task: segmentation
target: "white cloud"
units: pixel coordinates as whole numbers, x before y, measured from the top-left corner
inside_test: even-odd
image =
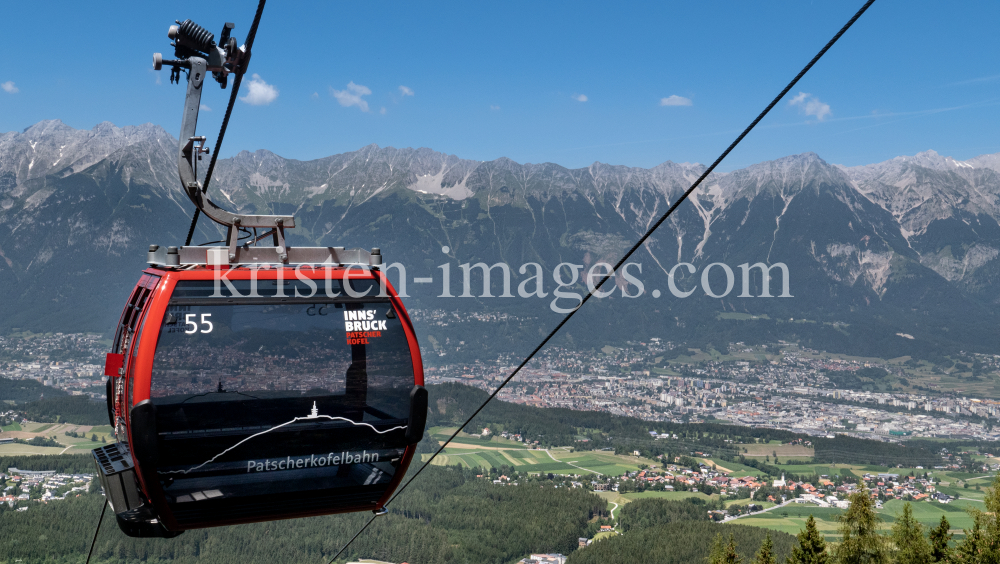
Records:
[[[490,109],[494,111],[497,111],[501,109],[500,106],[496,105],[490,105]]]
[[[808,93],[801,92],[789,101],[789,106],[797,106],[802,114],[809,116],[814,116],[820,121],[824,120],[827,116],[831,114],[831,109],[829,105],[821,102],[818,98]]]
[[[387,112],[386,108],[385,107],[381,107],[380,112],[381,115],[385,115]]]
[[[663,98],[659,101],[661,106],[689,106],[693,105],[692,100],[688,98],[676,95],[671,95],[671,96]]]
[[[572,96],[573,99],[580,102],[586,102],[588,101],[588,97],[583,94],[580,94]]]
[[[331,94],[342,106],[347,107],[354,105],[358,106],[363,112],[369,112],[368,102],[361,97],[369,95],[373,92],[365,86],[356,84],[351,81],[345,90],[336,90],[331,87],[330,90]]]
[[[310,95],[311,99],[315,99],[314,100],[319,98],[319,96],[318,92],[315,92]]]
[[[279,95],[279,91],[272,85],[266,83],[256,72],[249,83],[248,94],[240,99],[244,102],[253,105],[267,105],[274,101]]]
[[[14,81],[8,81],[1,84],[0,83],[0,87],[6,92],[12,94],[18,93],[19,89],[15,85]]]
[[[405,86],[400,85],[399,88],[400,91],[402,96],[414,96],[415,94],[413,90]]]
[[[204,104],[201,104],[200,106],[200,110],[203,111],[212,111],[210,107]]]

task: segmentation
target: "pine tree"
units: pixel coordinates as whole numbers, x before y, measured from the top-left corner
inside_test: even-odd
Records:
[[[956,550],[956,555],[961,562],[975,564],[992,564],[1000,562],[1000,521],[997,516],[1000,515],[1000,475],[998,475],[984,499],[987,511],[969,508],[974,520],[973,531],[964,530],[965,538],[958,546]]]
[[[721,533],[716,535],[708,560],[708,564],[742,564],[742,560],[736,550],[735,536],[731,533],[729,541],[724,543]]]
[[[950,530],[950,524],[943,514],[941,520],[938,526],[930,531],[929,535],[931,547],[931,562],[947,562],[949,558],[950,554],[949,542],[952,537]]]
[[[814,519],[811,514],[806,521],[806,528],[798,533],[798,537],[799,545],[793,548],[793,551],[787,560],[787,564],[827,564],[828,560],[828,556],[826,552],[826,544],[824,538],[819,533]]]
[[[742,558],[737,554],[736,545],[734,534],[731,533],[729,540],[726,545],[722,564],[742,564]]]
[[[707,560],[708,564],[721,564],[723,561],[724,549],[725,551],[724,544],[723,535],[719,532],[715,537]]]
[[[751,564],[777,564],[773,552],[773,543],[769,532],[768,532],[757,553]]]
[[[839,564],[889,564],[890,559],[885,540],[878,532],[881,519],[875,511],[869,490],[862,483],[858,490],[849,497],[850,504],[848,510],[838,517],[842,539],[835,552],[835,561]]]
[[[913,518],[911,503],[907,502],[903,508],[903,514],[898,517],[892,528],[892,538],[895,544],[895,564],[925,564],[931,561],[931,548],[923,534],[923,526]]]

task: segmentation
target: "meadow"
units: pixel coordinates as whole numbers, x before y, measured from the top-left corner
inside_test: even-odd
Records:
[[[576,451],[569,447],[546,449],[528,449],[525,444],[496,437],[486,440],[475,435],[463,434],[456,437],[442,453],[433,461],[433,465],[458,465],[469,468],[498,468],[508,465],[520,472],[577,475],[590,473],[611,476],[637,470],[640,464],[653,465],[656,461],[639,457],[618,455],[608,451]],[[440,443],[447,439],[455,429],[433,428],[429,431],[432,437]],[[432,455],[424,453],[421,460],[427,460]]]
[[[815,518],[818,531],[828,540],[839,540],[837,516],[844,510],[833,508],[824,508],[803,504],[790,504],[768,512],[750,516],[733,521],[738,524],[762,527],[792,534],[796,534],[805,527],[805,522],[810,514]],[[947,504],[932,502],[911,502],[914,517],[927,528],[938,526],[942,514],[948,519],[952,533],[958,537],[962,537],[962,529],[972,528],[972,518],[966,510],[970,508],[985,509],[982,502],[970,500],[957,500]],[[899,500],[893,500],[886,503],[877,511],[883,521],[881,527],[885,532],[890,529],[897,515],[902,513],[904,502]]]

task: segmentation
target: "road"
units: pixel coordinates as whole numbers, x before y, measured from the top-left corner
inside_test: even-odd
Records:
[[[555,458],[548,449],[540,449],[547,453],[554,461],[566,464],[585,471],[591,473],[599,475],[603,475],[602,473],[581,467],[566,461],[560,460]]]

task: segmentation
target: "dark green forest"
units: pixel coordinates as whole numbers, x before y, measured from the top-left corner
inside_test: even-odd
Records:
[[[53,470],[59,473],[91,473],[95,472],[94,460],[92,454],[82,454],[44,455],[21,455],[17,456],[5,455],[0,455],[0,472],[5,472],[8,468],[13,467],[23,470]]]
[[[690,498],[686,500],[668,500],[653,498],[645,498],[636,500],[623,506],[620,511],[618,519],[618,528],[623,534],[680,521],[710,521],[703,501],[697,498]]]
[[[13,401],[17,404],[21,404],[38,400],[44,395],[49,397],[66,396],[66,392],[52,387],[45,386],[41,383],[31,379],[15,380],[3,377],[0,377],[0,401]]]
[[[47,397],[41,400],[30,402],[18,408],[23,411],[29,420],[41,422],[65,422],[83,425],[109,425],[106,402],[102,401],[95,401],[86,396],[60,396],[58,397]]]
[[[532,552],[569,552],[575,549],[579,537],[592,535],[598,526],[590,521],[607,507],[604,500],[583,489],[559,488],[549,485],[498,486],[476,477],[472,471],[455,468],[429,467],[390,507],[389,514],[380,518],[349,548],[347,559],[372,558],[396,562],[502,564],[517,560]],[[108,563],[135,562],[214,563],[275,562],[301,563],[326,561],[361,527],[371,514],[340,515],[188,531],[174,539],[132,539],[119,532],[109,511],[104,520],[92,562]],[[0,511],[0,561],[68,563],[83,562],[104,497],[94,494],[47,504],[32,504],[26,512]]]
[[[727,539],[731,533],[735,538],[738,552],[744,562],[750,562],[769,531],[760,528],[731,524],[717,524],[707,521],[680,521],[632,531],[628,534],[597,541],[586,549],[569,555],[567,564],[626,564],[645,563],[668,564],[689,564],[705,562],[710,553],[712,541],[716,535],[721,534]],[[797,543],[795,536],[770,530],[777,562],[783,562]]]
[[[95,401],[86,396],[72,396],[61,390],[44,385],[34,380],[16,380],[0,377],[0,401],[14,401],[14,408],[30,420],[41,422],[66,422],[83,425],[103,425],[108,424],[106,403],[102,401]]]

